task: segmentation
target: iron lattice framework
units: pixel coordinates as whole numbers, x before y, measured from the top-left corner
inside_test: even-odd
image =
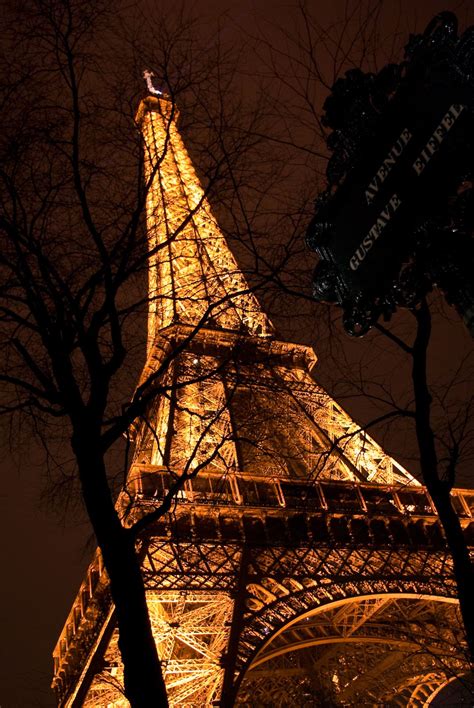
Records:
[[[150,407],[148,416],[136,433],[136,455],[117,505],[127,525],[160,506],[173,483],[185,472],[186,479],[170,511],[148,527],[138,542],[153,629],[172,706],[234,705],[251,706],[388,704],[422,706],[466,666],[451,567],[429,495],[415,480],[350,419],[309,374],[316,360],[312,349],[276,340],[271,326],[247,284],[218,227],[177,130],[173,105],[164,99],[149,97],[141,105],[138,116],[144,138],[147,176],[150,185],[147,208],[151,263],[148,356],[142,381],[162,366],[162,393]],[[60,706],[127,706],[122,690],[122,669],[107,578],[97,551],[56,647],[54,684]],[[468,534],[472,534],[473,493],[456,489],[452,497]]]

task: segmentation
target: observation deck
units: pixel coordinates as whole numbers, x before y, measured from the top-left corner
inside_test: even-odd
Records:
[[[283,545],[302,547],[306,546],[396,548],[422,548],[435,551],[445,549],[444,536],[431,499],[424,487],[290,479],[253,474],[229,473],[224,475],[214,472],[201,471],[198,477],[189,480],[173,502],[172,510],[151,524],[144,534],[176,543],[256,547]],[[88,669],[87,660],[93,646],[107,641],[113,610],[106,573],[102,565],[101,554],[97,551],[82,584],[54,651],[54,687],[61,705],[68,705],[69,691],[79,675]],[[148,465],[134,465],[130,473],[128,488],[121,495],[119,502],[130,524],[161,505],[177,474],[166,468]],[[454,489],[451,496],[470,546],[474,546],[474,490]],[[163,587],[173,587],[174,572],[162,572],[154,583]]]

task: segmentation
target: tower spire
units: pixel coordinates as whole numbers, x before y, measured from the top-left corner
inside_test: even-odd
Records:
[[[150,348],[158,331],[172,324],[200,325],[247,334],[264,336],[272,333],[273,329],[240,269],[213,214],[205,192],[195,171],[176,125],[177,112],[172,102],[164,97],[148,96],[140,105],[137,117],[143,134],[145,147],[145,172],[148,186],[147,205],[147,225],[150,251],[149,288],[150,299],[148,333],[148,343]]]

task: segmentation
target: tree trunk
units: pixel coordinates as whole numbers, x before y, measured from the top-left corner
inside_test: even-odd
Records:
[[[446,536],[447,544],[453,560],[454,572],[461,612],[465,629],[471,664],[474,663],[474,574],[469,552],[458,516],[452,506],[449,492],[443,483],[431,483],[426,480],[427,487],[434,503]]]
[[[160,708],[168,706],[166,689],[157,652],[147,608],[145,590],[133,537],[122,525],[115,510],[107,480],[105,465],[98,438],[82,433],[72,437],[72,447],[77,457],[84,501],[93,527],[109,578],[112,598],[115,605],[119,635],[119,646],[124,666],[124,684],[125,694],[133,708]]]
[[[459,519],[452,506],[450,494],[452,484],[448,480],[440,479],[434,434],[430,422],[431,398],[427,382],[427,353],[431,330],[431,318],[428,306],[425,299],[418,310],[414,313],[417,320],[417,331],[413,347],[413,364],[412,375],[415,399],[415,415],[416,433],[420,456],[420,464],[423,480],[432,498],[445,534],[448,547],[452,557],[460,607],[463,620],[471,663],[474,659],[474,571],[468,548]]]

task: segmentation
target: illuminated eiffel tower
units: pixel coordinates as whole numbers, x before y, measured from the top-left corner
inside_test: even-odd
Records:
[[[147,227],[154,258],[150,272],[150,303],[147,361],[143,378],[172,356],[161,380],[170,392],[157,398],[136,435],[136,453],[119,504],[127,524],[159,506],[174,480],[185,471],[190,475],[169,513],[150,526],[140,540],[150,616],[172,706],[229,706],[426,705],[452,678],[466,670],[453,578],[440,529],[428,493],[371,439],[310,376],[317,357],[310,348],[278,340],[226,244],[179,135],[172,103],[151,95],[141,105],[137,116],[144,138],[147,174],[152,183],[147,202]],[[122,673],[107,578],[98,552],[89,568],[55,650],[55,688],[60,706],[128,706],[120,690]],[[469,527],[474,504],[474,493],[457,489],[453,498],[465,527]]]

